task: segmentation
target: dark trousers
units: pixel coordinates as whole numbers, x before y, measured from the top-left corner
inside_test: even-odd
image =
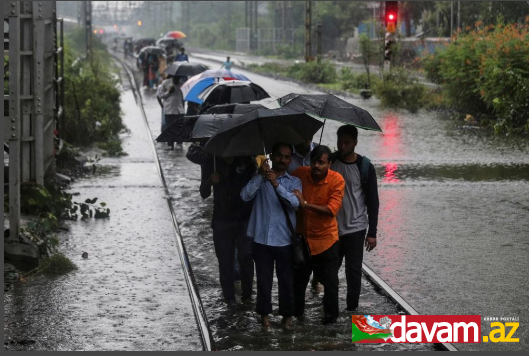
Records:
[[[338,276],[338,272],[340,264],[339,249],[339,243],[338,241],[327,250],[319,254],[311,256],[311,266],[304,269],[297,269],[295,272],[295,284],[294,288],[295,300],[295,315],[303,315],[305,307],[305,293],[312,271],[314,275],[324,287],[323,305],[325,318],[337,318],[339,314],[338,295],[338,287],[339,283]]]
[[[362,230],[357,232],[345,235],[339,237],[340,247],[340,268],[344,257],[345,257],[345,268],[347,284],[347,309],[352,310],[358,307],[361,288],[362,266],[365,236],[366,236],[366,230]]]
[[[256,312],[261,315],[269,315],[272,311],[272,291],[274,266],[275,265],[278,282],[279,310],[279,314],[286,317],[294,315],[294,270],[293,251],[291,245],[279,247],[263,245],[253,242],[253,254],[256,268],[257,286],[257,293]]]
[[[253,240],[246,235],[248,221],[228,222],[212,221],[214,246],[219,265],[220,281],[224,297],[227,302],[231,302],[235,301],[235,290],[234,285],[235,279],[234,262],[236,245],[238,250],[238,259],[240,267],[240,272],[242,292],[242,298],[250,298],[252,294],[252,288],[254,272],[254,264],[252,256],[252,248]]]

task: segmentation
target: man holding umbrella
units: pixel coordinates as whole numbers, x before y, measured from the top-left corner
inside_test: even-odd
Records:
[[[292,146],[281,143],[273,145],[271,157],[272,163],[272,171],[265,160],[261,165],[259,171],[241,191],[241,198],[245,201],[254,201],[248,229],[248,236],[254,237],[253,254],[256,267],[257,285],[257,295],[256,312],[260,315],[263,327],[267,328],[271,327],[269,315],[272,311],[271,293],[272,289],[274,266],[275,265],[279,291],[279,314],[283,316],[283,323],[286,327],[291,325],[294,312],[294,265],[291,232],[284,213],[280,199],[284,202],[293,226],[296,226],[296,220],[295,211],[299,205],[299,201],[293,193],[294,190],[301,190],[301,179],[292,176],[285,171],[292,160]]]

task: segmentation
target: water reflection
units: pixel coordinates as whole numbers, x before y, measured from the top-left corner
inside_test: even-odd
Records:
[[[384,176],[382,181],[385,183],[399,183],[399,179],[396,174],[397,168],[398,170],[398,165],[395,163],[386,163],[382,164],[385,169],[385,171]]]
[[[387,160],[390,159],[392,160],[399,159],[406,154],[404,151],[401,136],[401,130],[399,124],[399,117],[394,114],[388,114],[382,118],[381,122],[381,126],[383,131],[381,140],[382,140],[381,145],[378,145],[378,151],[375,156],[379,159]]]

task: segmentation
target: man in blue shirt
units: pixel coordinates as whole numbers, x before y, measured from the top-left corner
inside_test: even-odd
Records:
[[[271,326],[269,316],[272,310],[271,296],[275,261],[279,292],[279,314],[283,316],[283,323],[286,327],[291,325],[294,312],[294,269],[293,252],[291,242],[291,234],[279,197],[285,202],[291,221],[295,229],[296,223],[295,211],[299,205],[299,201],[293,193],[294,189],[301,190],[302,184],[300,179],[287,173],[287,168],[292,159],[292,148],[289,144],[277,143],[273,148],[271,156],[272,164],[272,171],[265,160],[259,169],[259,174],[255,175],[241,191],[241,198],[245,201],[254,201],[247,232],[248,236],[254,237],[253,254],[256,268],[257,284],[257,293],[256,312],[261,315],[263,327],[267,328]]]
[[[185,48],[183,47],[180,48],[180,53],[176,56],[174,62],[181,61],[189,62],[187,53],[186,55],[185,52]]]
[[[228,56],[225,62],[222,63],[221,69],[224,69],[228,71],[232,71],[231,70],[234,63],[231,60],[230,62],[230,57]]]

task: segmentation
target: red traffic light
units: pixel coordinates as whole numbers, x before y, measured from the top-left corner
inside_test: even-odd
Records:
[[[398,1],[386,1],[385,4],[385,21],[386,27],[390,22],[395,23],[397,22],[398,12]]]

